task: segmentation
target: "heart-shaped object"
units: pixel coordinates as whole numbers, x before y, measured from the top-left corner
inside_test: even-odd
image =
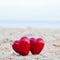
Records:
[[[14,41],[13,45],[12,43],[12,49],[13,47],[14,51],[21,55],[25,56],[28,55],[28,54],[30,50],[30,42],[28,38],[24,36],[25,37],[23,37],[19,40]]]
[[[30,47],[31,53],[34,55],[39,54],[42,50],[44,46],[44,42],[42,38],[36,38],[38,39],[32,38],[30,38],[30,45],[31,43]]]

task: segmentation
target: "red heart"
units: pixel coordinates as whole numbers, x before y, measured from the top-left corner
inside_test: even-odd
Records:
[[[36,38],[38,39],[32,38],[30,38],[31,48],[30,46],[31,53],[35,55],[35,54],[39,54],[42,50],[44,46],[44,42],[42,38]]]
[[[14,51],[21,55],[25,56],[26,54],[27,56],[30,50],[30,42],[28,38],[27,37],[23,37],[18,41],[19,40],[14,41],[13,46],[12,44],[12,49],[13,47]]]

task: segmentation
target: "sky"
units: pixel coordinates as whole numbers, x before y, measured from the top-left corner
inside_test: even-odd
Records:
[[[14,20],[18,21],[16,20],[20,21],[19,20],[25,21],[26,20],[33,21],[31,20],[36,21],[49,21],[47,20],[54,21],[59,21],[60,19],[60,0],[0,0],[0,20],[4,20],[2,21],[7,20],[12,20],[10,21]]]

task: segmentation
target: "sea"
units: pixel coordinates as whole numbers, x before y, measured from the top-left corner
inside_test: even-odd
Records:
[[[24,28],[28,27],[35,28],[47,28],[56,29],[60,29],[60,21],[25,21],[15,20],[17,21],[13,20],[1,20],[0,23],[0,27],[13,28]]]

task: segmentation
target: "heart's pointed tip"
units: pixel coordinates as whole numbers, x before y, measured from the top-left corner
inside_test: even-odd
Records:
[[[17,53],[22,56],[27,56],[29,53],[30,52],[26,53],[19,53],[21,54]]]

